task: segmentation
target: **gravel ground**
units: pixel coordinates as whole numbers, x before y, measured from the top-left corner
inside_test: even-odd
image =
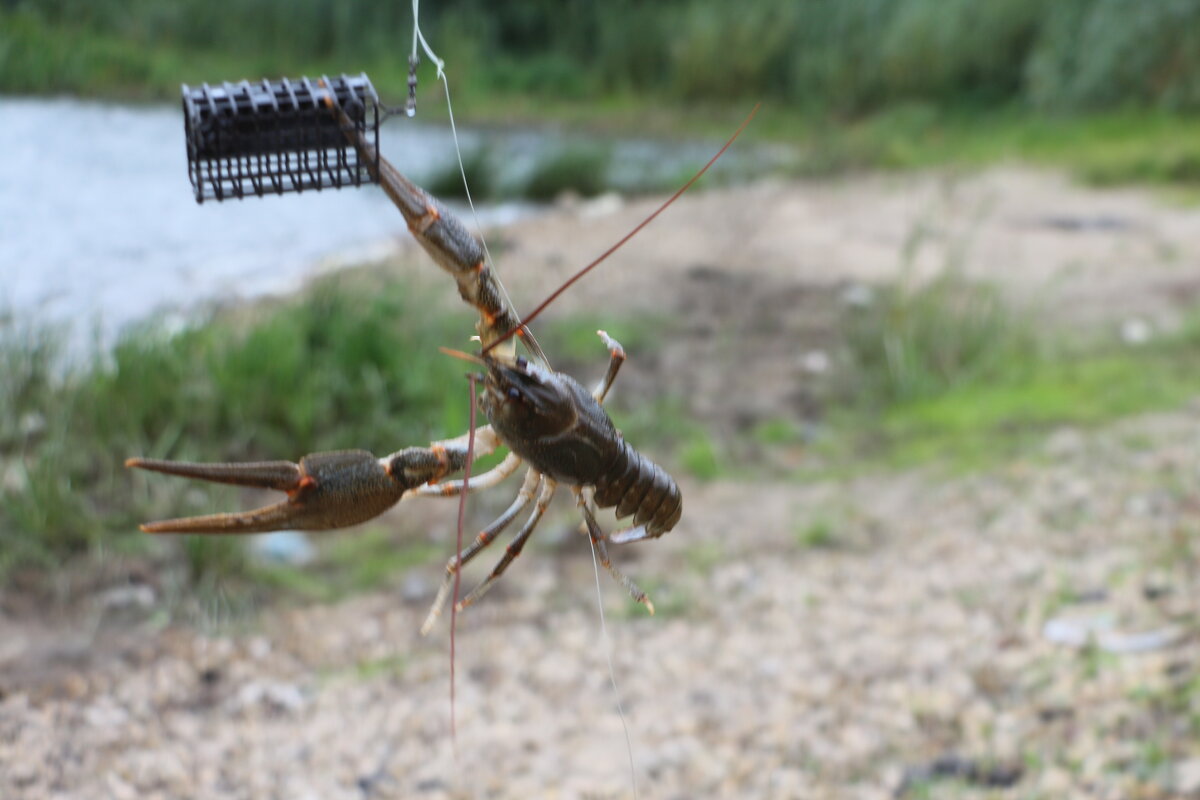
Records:
[[[625,564],[657,589],[659,616],[644,618],[607,578],[601,582],[642,797],[889,797],[911,787],[914,796],[1150,798],[1200,793],[1196,547],[1200,547],[1200,408],[1175,414],[1135,419],[1096,434],[1060,430],[1037,457],[986,475],[951,480],[924,473],[805,486],[724,482],[688,487],[687,523],[658,543],[621,552]],[[174,628],[137,636],[104,663],[87,662],[9,691],[0,708],[0,796],[16,798],[335,798],[396,797],[606,798],[631,796],[629,768],[598,629],[591,565],[582,538],[527,553],[501,589],[461,618],[458,643],[457,756],[450,730],[446,625],[424,640],[417,634],[437,565],[414,572],[399,589],[328,606],[273,612],[239,635]],[[801,547],[802,532],[815,523],[829,526],[822,547]]]
[[[658,542],[618,549],[617,558],[653,595],[660,614],[647,618],[601,575],[615,673],[629,728],[641,798],[1039,797],[1118,798],[1200,797],[1200,637],[1198,630],[1200,519],[1200,403],[1172,413],[1135,418],[1099,431],[1057,430],[1037,453],[986,473],[962,478],[928,471],[807,484],[731,481],[683,484],[687,508],[681,526]],[[451,735],[447,623],[425,639],[418,634],[441,564],[437,562],[398,577],[392,589],[327,606],[271,610],[224,625],[218,609],[204,626],[162,625],[155,596],[98,594],[88,606],[62,618],[0,605],[0,798],[612,798],[633,796],[625,739],[609,679],[589,552],[563,505],[495,591],[459,620],[456,736]],[[870,178],[864,187],[757,187],[699,196],[672,217],[690,230],[728,211],[732,229],[754,208],[837,210],[815,202],[812,191],[849,193],[901,207],[892,183]],[[1138,258],[1100,260],[1113,288],[1096,309],[1072,288],[1064,294],[1099,318],[1170,311],[1179,293],[1134,289],[1136,275],[1181,287],[1196,278],[1177,263],[1193,241],[1138,274]],[[764,261],[749,250],[771,249],[770,274],[779,282],[815,280],[801,265],[789,279],[778,240],[692,253],[683,230],[668,226],[658,247],[684,249],[665,268],[668,279],[714,261],[731,271]],[[1105,193],[1094,204],[1127,203],[1144,215],[1135,227],[1094,226],[1113,252],[1140,253],[1138,242],[1184,237],[1182,211],[1149,216],[1153,201],[1133,193]],[[969,185],[1018,187],[994,206],[1006,209],[1039,182],[1084,195],[1052,179],[1002,171]],[[508,231],[510,253],[552,246],[559,224],[550,219],[538,232]],[[853,223],[823,234],[834,265]],[[619,268],[604,292],[632,292],[634,277]],[[571,264],[590,241],[563,242],[558,260]],[[1013,268],[1013,288],[1047,284],[1041,276]],[[894,269],[896,224],[879,228]],[[1044,236],[1091,237],[1092,230],[1058,226]],[[433,506],[437,526],[451,530],[452,509]],[[914,183],[912,205],[938,180]],[[859,251],[874,252],[874,239],[861,229]],[[618,209],[600,227],[613,225],[631,209]],[[1102,219],[1094,207],[1069,218]]]

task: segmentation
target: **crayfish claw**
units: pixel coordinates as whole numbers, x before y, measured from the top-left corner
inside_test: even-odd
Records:
[[[414,483],[404,477],[396,478],[387,462],[362,449],[309,454],[298,462],[279,461],[244,463],[202,463],[133,458],[126,461],[126,466],[208,481],[281,490],[288,494],[285,500],[253,511],[215,514],[148,523],[141,526],[142,530],[152,533],[248,534],[286,529],[319,530],[351,526],[375,517],[395,504]]]

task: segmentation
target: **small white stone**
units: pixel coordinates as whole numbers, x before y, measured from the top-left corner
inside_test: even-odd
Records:
[[[97,601],[103,608],[117,610],[134,608],[141,609],[151,608],[155,601],[155,593],[152,587],[144,584],[139,584],[113,587],[100,594]]]
[[[296,566],[302,566],[310,563],[316,558],[316,551],[305,533],[292,530],[278,531],[254,538],[249,545],[250,552],[259,560],[268,563],[275,563]]]
[[[803,369],[807,372],[814,374],[822,374],[828,371],[830,364],[830,359],[827,353],[822,350],[813,350],[808,352],[803,356],[801,364]]]
[[[624,205],[623,198],[618,193],[608,192],[581,203],[577,215],[582,219],[593,219],[611,215],[621,210]]]
[[[1174,768],[1174,777],[1175,787],[1180,795],[1192,795],[1200,791],[1200,757],[1194,757],[1178,762]]]
[[[862,284],[852,284],[843,291],[841,297],[843,303],[848,306],[856,308],[865,308],[870,306],[874,300],[874,289],[868,285]]]
[[[307,703],[301,688],[293,684],[252,682],[242,687],[237,696],[237,706],[244,710],[260,705],[272,711],[290,713],[301,711]]]
[[[1150,324],[1145,320],[1141,318],[1134,317],[1124,321],[1121,326],[1121,338],[1126,344],[1133,345],[1139,345],[1144,344],[1149,341],[1153,334],[1153,330]]]
[[[22,437],[29,437],[39,434],[46,429],[46,419],[42,414],[35,412],[27,412],[21,416],[18,422],[18,430]]]

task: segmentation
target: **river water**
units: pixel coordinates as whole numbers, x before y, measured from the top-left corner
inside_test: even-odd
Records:
[[[11,309],[20,317],[69,327],[72,344],[110,343],[123,326],[161,310],[188,310],[212,301],[243,299],[290,290],[321,269],[370,257],[407,235],[399,214],[379,189],[330,191],[196,205],[187,177],[182,115],[176,106],[128,106],[66,99],[0,98],[0,311]],[[395,119],[382,128],[381,151],[418,182],[455,159],[448,128]],[[611,150],[615,184],[651,170],[676,174],[702,161],[714,149],[711,143],[685,144],[633,140],[606,144]],[[485,144],[504,181],[531,169],[541,152],[563,145],[564,138],[546,130],[460,131],[465,152]],[[480,205],[480,222],[487,227],[538,211],[527,202]],[[723,166],[736,169],[736,157]]]
[[[0,304],[27,318],[72,326],[72,339],[98,332],[107,341],[125,324],[164,309],[193,307],[206,301],[245,298],[287,290],[301,283],[335,252],[350,260],[405,234],[403,222],[383,193],[375,189],[334,191],[196,205],[188,182],[181,113],[174,107],[130,107],[70,100],[0,99]],[[447,135],[436,127],[409,124],[389,128],[382,149],[425,165],[454,157]],[[481,208],[483,224],[494,224],[525,210],[517,205]]]

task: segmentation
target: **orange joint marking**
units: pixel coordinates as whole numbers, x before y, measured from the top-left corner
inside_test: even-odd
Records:
[[[437,221],[440,219],[440,215],[436,207],[430,203],[426,203],[426,213],[417,223],[416,231],[423,233]]]
[[[440,445],[432,445],[431,450],[439,461],[440,469],[426,482],[429,484],[436,484],[449,470],[449,458],[444,447]]]
[[[482,260],[475,265],[474,269],[476,273],[483,273],[486,268],[486,264],[484,260]]]
[[[295,499],[316,488],[318,482],[313,476],[304,475],[298,482],[296,487],[286,492],[290,499]]]

